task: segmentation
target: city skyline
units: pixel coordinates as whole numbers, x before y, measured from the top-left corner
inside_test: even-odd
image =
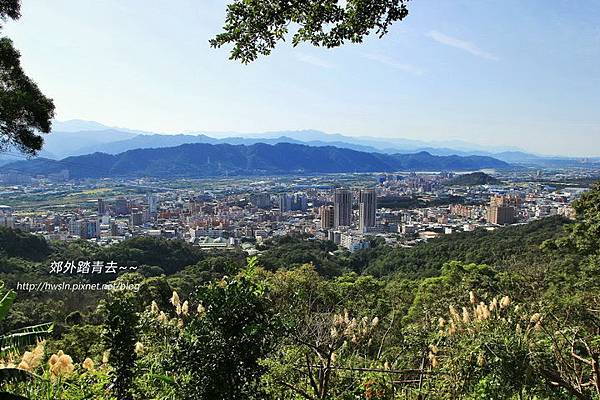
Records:
[[[409,18],[396,24],[384,39],[369,38],[365,43],[329,50],[302,45],[295,49],[286,44],[247,67],[228,59],[227,49],[209,49],[208,40],[220,31],[225,15],[225,1],[178,2],[174,5],[106,2],[87,4],[64,0],[50,4],[40,1],[25,2],[20,21],[7,23],[5,32],[22,54],[23,67],[57,105],[57,119],[64,120],[79,118],[111,125],[158,132],[220,131],[257,132],[280,130],[314,129],[347,135],[437,141],[458,139],[481,145],[519,147],[535,153],[577,156],[597,156],[600,147],[599,86],[600,35],[595,22],[600,15],[600,5],[594,2],[558,3],[552,8],[536,2],[469,2],[436,3],[429,1],[410,3]]]

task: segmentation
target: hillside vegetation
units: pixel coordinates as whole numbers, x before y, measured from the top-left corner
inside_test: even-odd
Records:
[[[84,276],[48,274],[50,262],[57,260],[110,260],[138,269],[117,276],[116,283],[139,284],[139,290],[20,292],[1,328],[3,332],[36,323],[55,322],[54,330],[44,343],[23,348],[30,353],[5,355],[4,360],[31,374],[29,380],[3,381],[1,389],[35,399],[324,399],[595,399],[600,393],[596,367],[600,353],[600,282],[597,278],[600,271],[600,189],[598,185],[575,203],[577,221],[550,218],[525,225],[448,235],[411,248],[391,248],[375,238],[370,249],[351,254],[336,249],[334,243],[308,240],[302,237],[281,237],[259,246],[261,256],[246,261],[243,253],[204,252],[183,242],[139,237],[104,249],[85,242],[51,243],[21,232],[0,229],[2,278],[11,289],[19,282],[81,282]],[[89,282],[104,282],[115,279],[111,275],[88,276]],[[37,250],[25,253],[26,245]]]

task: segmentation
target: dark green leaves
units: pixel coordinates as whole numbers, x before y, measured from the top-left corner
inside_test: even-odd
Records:
[[[51,99],[45,97],[34,82],[25,74],[20,64],[20,53],[14,48],[11,40],[3,37],[0,41],[0,150],[15,148],[23,153],[34,155],[42,148],[43,140],[39,133],[49,133],[51,129],[51,120],[54,115],[54,105]],[[0,0],[0,21],[4,21],[9,18],[17,20],[20,16],[20,0]]]
[[[259,55],[269,55],[279,40],[283,42],[291,24],[296,29],[291,43],[295,46],[302,42],[308,42],[315,46],[323,46],[329,48],[338,47],[346,42],[359,43],[372,32],[381,37],[385,35],[392,23],[402,20],[408,15],[407,0],[349,0],[344,4],[337,0],[235,0],[228,8],[223,32],[210,41],[211,46],[218,48],[226,44],[233,44],[229,59],[238,60],[245,64],[257,59]]]

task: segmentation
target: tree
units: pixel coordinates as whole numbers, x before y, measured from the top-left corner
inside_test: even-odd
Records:
[[[315,46],[323,46],[329,48],[338,47],[346,42],[359,43],[373,31],[380,37],[384,36],[394,22],[402,20],[408,15],[407,0],[348,0],[343,4],[337,0],[235,0],[232,4],[228,5],[224,31],[210,41],[211,46],[218,48],[226,44],[234,44],[229,58],[246,64],[257,59],[259,55],[269,55],[278,41],[284,41],[291,23],[298,27],[292,38],[292,43],[295,47],[302,42],[308,42]]]
[[[0,150],[15,148],[24,153],[34,155],[42,148],[43,139],[38,133],[49,133],[51,129],[51,120],[54,115],[54,105],[52,100],[44,96],[38,87],[25,73],[20,64],[20,53],[15,49],[11,40],[5,37],[0,37]],[[8,18],[15,20],[20,17],[20,0],[0,0],[0,20],[4,23]]]

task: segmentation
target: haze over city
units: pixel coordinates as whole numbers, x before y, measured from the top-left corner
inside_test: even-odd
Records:
[[[272,55],[245,66],[228,59],[228,49],[211,50],[207,41],[220,31],[225,15],[225,1],[213,0],[160,3],[103,1],[97,2],[31,0],[24,2],[20,21],[7,23],[5,33],[21,52],[24,68],[55,103],[59,120],[79,118],[116,126],[167,133],[210,131],[259,132],[273,130],[314,129],[354,136],[390,137],[436,141],[458,139],[481,145],[518,147],[537,153],[582,156],[600,155],[600,91],[600,33],[597,23],[600,17],[600,3],[593,1],[555,2],[551,8],[541,2],[412,1],[407,19],[392,26],[391,33],[380,40],[372,37],[360,45],[350,45],[331,50],[302,45],[294,49],[289,43],[275,49]]]

